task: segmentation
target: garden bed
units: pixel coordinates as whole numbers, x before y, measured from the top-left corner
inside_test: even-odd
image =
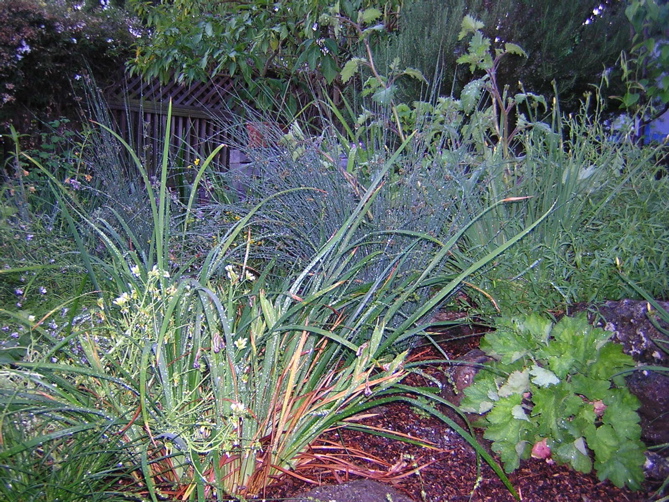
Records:
[[[361,478],[374,479],[392,486],[415,501],[450,502],[462,500],[483,501],[514,501],[513,496],[484,461],[478,472],[476,454],[463,439],[445,424],[404,403],[393,403],[376,409],[360,423],[404,434],[431,444],[429,448],[354,430],[339,429],[331,431],[321,438],[310,450],[314,460],[296,473],[310,482],[291,476],[284,477],[271,486],[264,495],[268,500],[297,497],[317,484],[339,484]],[[651,500],[660,483],[646,482],[640,492],[617,488],[609,481],[599,482],[595,473],[584,474],[567,467],[536,459],[522,462],[520,468],[508,476],[523,501],[636,501]],[[441,347],[451,358],[457,359],[478,346],[478,337],[442,343]],[[425,359],[440,358],[436,350],[423,348],[413,355]],[[431,385],[426,379],[413,375],[409,381],[413,385]],[[439,379],[444,368],[430,366],[426,371]],[[333,461],[318,456],[326,453],[337,460],[339,467],[335,467]],[[343,497],[339,502],[355,502]]]

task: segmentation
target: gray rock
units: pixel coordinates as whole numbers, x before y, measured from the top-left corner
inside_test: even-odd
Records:
[[[669,340],[666,335],[655,328],[647,316],[648,306],[647,301],[629,300],[608,301],[596,308],[597,315],[594,320],[605,329],[613,333],[613,340],[621,344],[625,352],[633,357],[637,362],[645,364],[669,366],[669,356],[662,350],[662,346],[667,347]],[[669,302],[657,302],[664,308],[669,310]]]
[[[628,389],[639,399],[640,406],[638,410],[643,439],[646,443],[657,445],[669,443],[669,374],[656,371],[643,370],[635,372],[627,378]]]
[[[317,487],[299,495],[291,500],[295,502],[407,502],[413,502],[413,500],[395,489],[382,483],[370,480],[358,480],[336,485],[325,485]]]
[[[663,349],[669,347],[669,339],[666,334],[656,329],[647,317],[648,307],[647,301],[627,300],[608,301],[596,308],[596,314],[591,315],[591,320],[596,322],[600,326],[613,333],[612,341],[622,344],[624,352],[630,355],[641,366],[645,365],[669,367],[669,356]],[[669,371],[638,370],[627,378],[628,388],[640,401],[639,413],[642,427],[642,438],[648,445],[657,445],[669,442]],[[657,302],[665,309],[669,310],[669,302]],[[587,306],[581,305],[573,310],[583,310]]]

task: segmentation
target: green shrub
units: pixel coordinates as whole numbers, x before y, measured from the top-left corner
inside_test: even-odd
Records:
[[[576,470],[587,473],[593,468],[592,454],[594,454],[594,468],[601,480],[608,479],[618,486],[638,489],[643,480],[644,446],[640,440],[641,430],[636,410],[640,404],[626,387],[623,372],[634,366],[632,358],[624,354],[621,346],[610,342],[611,333],[589,325],[585,316],[564,318],[556,324],[535,314],[522,318],[501,320],[496,331],[485,335],[480,347],[495,360],[490,366],[476,375],[473,385],[467,388],[461,406],[463,411],[485,415],[478,423],[485,428],[484,438],[494,441],[492,449],[499,454],[507,472],[517,469],[521,460],[532,456],[569,464]]]

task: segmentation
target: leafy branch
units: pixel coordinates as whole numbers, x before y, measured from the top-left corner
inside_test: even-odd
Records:
[[[372,35],[385,30],[383,23],[364,27],[380,18],[383,14],[377,9],[371,8],[360,12],[357,23],[343,16],[334,16],[337,20],[351,25],[358,34],[358,39],[363,45],[367,57],[353,57],[345,65],[340,75],[343,83],[347,82],[359,71],[361,66],[366,67],[373,75],[365,81],[362,96],[372,94],[372,99],[382,105],[389,105],[392,111],[397,133],[402,141],[406,140],[394,98],[397,88],[395,83],[401,76],[407,76],[426,82],[424,77],[418,69],[409,68],[399,71],[397,67],[400,62],[396,59],[390,67],[391,72],[389,76],[384,76],[380,74],[375,64],[370,41]]]
[[[642,113],[642,128],[669,110],[669,75],[666,70],[669,66],[669,40],[666,33],[666,27],[669,23],[669,4],[655,0],[632,0],[624,11],[633,29],[633,46],[629,55],[623,52],[620,61],[624,81],[627,87],[626,93],[620,98],[622,108],[633,110]]]
[[[468,52],[457,59],[458,63],[468,65],[471,72],[479,70],[484,71],[484,76],[468,83],[463,90],[461,98],[465,113],[471,113],[477,105],[483,90],[487,91],[492,99],[493,128],[495,135],[499,138],[506,158],[510,153],[510,145],[513,139],[519,132],[527,127],[528,123],[521,116],[512,130],[509,122],[517,106],[526,102],[531,102],[530,106],[536,107],[541,103],[546,110],[547,106],[544,97],[530,93],[522,92],[510,97],[508,85],[501,89],[497,79],[498,70],[502,58],[508,55],[527,57],[525,51],[515,43],[505,43],[503,48],[492,49],[491,39],[482,33],[483,23],[468,15],[464,17],[459,35],[460,40],[471,36],[468,48]]]

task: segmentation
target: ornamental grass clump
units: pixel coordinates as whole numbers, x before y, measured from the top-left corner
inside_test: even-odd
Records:
[[[397,274],[409,283],[422,274],[447,242],[475,220],[486,209],[478,201],[482,169],[470,164],[471,154],[465,147],[449,152],[439,150],[449,142],[450,137],[433,137],[438,126],[434,124],[429,134],[406,132],[406,141],[394,150],[380,145],[384,142],[391,144],[397,139],[379,126],[371,128],[365,144],[356,146],[342,145],[343,137],[332,127],[323,128],[318,136],[311,137],[295,122],[286,133],[268,123],[263,130],[268,144],[258,148],[242,147],[250,160],[246,170],[255,174],[246,180],[242,199],[231,205],[224,199],[200,209],[204,215],[192,224],[199,233],[211,233],[229,223],[231,213],[240,219],[252,212],[252,240],[257,244],[250,247],[249,259],[254,262],[271,258],[284,270],[303,267],[344,225],[360,204],[376,178],[381,180],[358,223],[351,230],[348,243],[356,253],[355,262],[361,264],[357,278],[361,284],[373,282],[393,263],[397,266]],[[464,267],[450,259],[442,259],[438,266],[429,269],[436,278],[453,278],[493,248],[487,248]],[[400,313],[406,318],[430,295],[430,287],[417,289],[415,296],[408,298]],[[231,172],[225,177],[233,187],[240,172]],[[242,260],[246,252],[245,246],[237,246],[238,260]],[[451,247],[452,252],[461,246],[459,242]]]
[[[507,473],[518,469],[521,459],[533,457],[570,465],[576,470],[588,473],[594,468],[600,480],[609,479],[618,487],[626,486],[638,490],[644,479],[643,471],[645,445],[640,441],[641,429],[637,410],[639,403],[626,387],[624,374],[635,366],[633,359],[622,352],[622,347],[610,340],[612,333],[589,325],[585,316],[565,317],[556,323],[536,315],[500,320],[496,331],[486,334],[480,346],[495,361],[476,375],[473,385],[465,389],[461,409],[466,412],[483,415],[477,423],[485,429],[484,437],[494,442],[492,449],[499,454]]]
[[[0,410],[7,426],[32,413],[37,423],[31,437],[2,432],[7,442],[0,461],[15,468],[5,472],[10,477],[20,474],[19,461],[29,454],[60,473],[68,464],[67,444],[88,451],[91,446],[84,431],[104,431],[104,454],[89,475],[69,481],[74,492],[88,494],[101,485],[87,485],[88,479],[109,480],[104,493],[117,490],[143,497],[206,500],[214,498],[260,496],[277,475],[292,472],[305,457],[300,454],[324,431],[377,404],[404,399],[447,422],[467,440],[512,490],[502,470],[469,433],[437,410],[410,396],[415,394],[448,404],[433,393],[401,385],[406,352],[397,349],[424,329],[418,322],[459,288],[463,280],[530,232],[541,219],[458,274],[438,274],[467,226],[445,240],[415,231],[402,251],[388,256],[378,250],[361,252],[379,237],[362,233],[388,174],[396,167],[409,138],[371,177],[345,219],[302,265],[288,270],[271,261],[250,263],[254,217],[267,205],[306,186],[270,194],[231,226],[195,268],[170,262],[171,245],[185,242],[195,201],[191,196],[178,219],[171,215],[172,200],[166,185],[168,166],[167,145],[159,182],[151,182],[138,156],[125,145],[144,182],[151,215],[151,240],[140,247],[133,229],[120,216],[118,226],[91,218],[58,180],[50,178],[98,300],[55,338],[42,326],[54,313],[35,321],[23,320],[45,346],[2,370],[5,384],[0,387]],[[432,251],[410,275],[399,273],[425,241]],[[65,437],[69,440],[54,447],[64,462],[59,464],[38,447]],[[88,249],[84,234],[95,234],[104,247],[104,253]],[[429,299],[410,313],[401,311],[419,292]],[[215,152],[199,166],[192,194],[212,159]],[[380,271],[372,277],[362,274],[371,268]]]

